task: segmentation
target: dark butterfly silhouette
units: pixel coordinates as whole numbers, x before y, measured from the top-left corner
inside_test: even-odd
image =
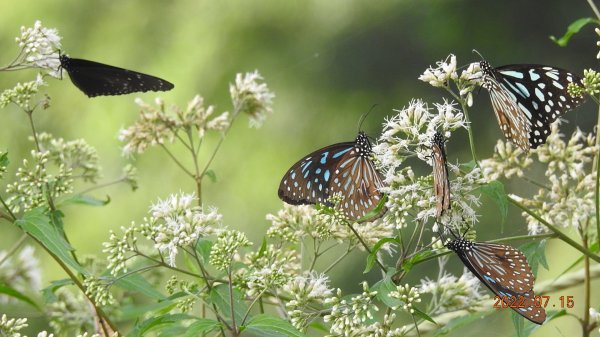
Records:
[[[60,57],[60,67],[66,70],[73,84],[86,94],[89,97],[129,94],[135,92],[160,91],[167,91],[173,89],[174,85],[168,81],[149,75],[96,62],[80,59],[71,58],[63,54]]]
[[[568,93],[567,88],[570,83],[581,85],[581,78],[565,70],[549,66],[530,64],[523,64],[507,65],[495,68],[485,61],[481,61],[480,66],[483,73],[483,87],[489,91],[493,108],[505,137],[526,152],[531,148],[535,149],[540,145],[544,144],[550,133],[550,125],[564,113],[576,107],[584,102],[584,97],[573,97]]]
[[[436,217],[439,219],[443,213],[451,208],[450,199],[450,188],[448,171],[445,148],[445,141],[444,137],[440,132],[436,132],[433,137],[432,142],[433,177],[434,191],[436,199]]]
[[[459,257],[467,268],[485,285],[496,295],[500,297],[505,297],[510,301],[514,299],[515,308],[513,308],[517,313],[534,323],[542,325],[546,318],[546,313],[543,307],[535,304],[535,295],[533,291],[534,277],[526,258],[519,250],[507,245],[483,242],[473,242],[456,236],[451,242],[446,243],[446,247],[454,251]]]
[[[329,197],[338,193],[342,194],[341,208],[351,221],[358,220],[371,211],[375,209],[383,196],[379,189],[383,186],[382,180],[371,159],[372,152],[370,140],[363,132],[359,132],[355,141],[334,144],[318,150],[306,156],[291,167],[283,177],[279,186],[278,195],[286,203],[295,205],[304,204],[322,204],[330,206]],[[386,212],[385,208],[378,216],[382,216]]]

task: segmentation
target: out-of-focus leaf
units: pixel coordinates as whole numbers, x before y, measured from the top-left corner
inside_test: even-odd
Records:
[[[128,275],[119,279],[115,283],[115,285],[121,288],[129,290],[134,292],[139,293],[154,299],[160,300],[165,299],[165,296],[154,288],[141,274],[137,273],[132,273]]]
[[[223,316],[227,318],[231,318],[231,308],[230,301],[229,286],[225,284],[220,284],[213,287],[210,296],[210,301],[216,305],[219,311]],[[243,301],[242,296],[240,291],[234,287],[232,292],[234,311],[235,319],[238,324],[242,321],[248,309],[247,304]]]
[[[550,39],[560,46],[563,47],[567,46],[568,43],[572,36],[577,33],[585,26],[590,23],[600,24],[600,22],[596,19],[587,17],[589,18],[581,18],[573,22],[568,26],[567,30],[563,36],[557,39],[555,36],[550,36]]]
[[[218,321],[210,319],[201,318],[196,321],[189,326],[186,331],[181,337],[195,337],[200,336],[205,333],[218,329],[220,325]]]
[[[78,204],[92,206],[105,206],[111,202],[110,196],[107,195],[105,200],[98,199],[91,196],[85,195],[74,195],[61,201],[61,205]]]
[[[390,308],[394,308],[399,306],[403,304],[401,300],[394,298],[390,296],[390,292],[398,290],[396,286],[392,280],[392,276],[395,274],[396,270],[392,268],[388,272],[384,278],[375,284],[372,288],[372,290],[377,291],[376,297],[382,302]]]
[[[127,335],[130,337],[142,337],[147,333],[159,327],[165,328],[182,322],[191,319],[195,319],[195,317],[190,315],[182,314],[168,314],[155,317],[152,317],[135,326],[135,328]]]
[[[512,314],[511,318],[515,331],[517,337],[527,337],[529,334],[525,332],[524,328],[525,326],[524,322],[524,318],[513,310],[511,313]]]
[[[208,263],[210,257],[210,253],[213,245],[213,242],[207,239],[200,238],[197,242],[195,249],[200,255],[204,263]]]
[[[489,315],[495,311],[489,311],[481,312],[477,312],[463,316],[452,319],[444,326],[438,329],[434,334],[434,336],[442,336],[447,334],[459,328],[469,324],[473,322],[481,320],[484,317]]]
[[[205,172],[205,174],[214,184],[217,180],[217,177],[215,172],[211,169],[210,169]]]
[[[539,241],[535,241],[529,242],[520,246],[519,249],[523,252],[527,259],[534,275],[537,275],[538,265],[540,264],[546,269],[548,269],[548,266],[545,255],[546,239]]]
[[[367,221],[371,219],[375,219],[375,218],[379,217],[384,208],[388,198],[387,195],[384,195],[379,202],[375,208],[356,221],[358,223]]]
[[[508,200],[507,195],[505,191],[503,183],[499,181],[494,180],[480,187],[480,190],[487,196],[494,201],[499,209],[501,217],[501,223],[504,224],[508,214]]]
[[[58,300],[57,296],[55,295],[55,291],[60,288],[64,286],[71,285],[75,284],[74,283],[72,279],[62,279],[60,280],[56,280],[51,282],[50,285],[43,289],[42,290],[42,296],[44,300],[45,303],[50,303],[54,302]]]
[[[438,325],[431,317],[420,310],[416,308],[413,307],[414,313],[414,315],[420,318],[428,321],[434,324]]]
[[[0,284],[0,293],[18,300],[29,304],[39,310],[40,309],[36,303],[27,296],[15,289],[11,287],[6,284]]]
[[[288,322],[280,318],[265,314],[261,314],[253,317],[246,325],[244,332],[241,336],[245,336],[247,331],[255,336],[268,337],[307,337]]]

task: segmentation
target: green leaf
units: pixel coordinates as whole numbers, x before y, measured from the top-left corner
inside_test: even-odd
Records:
[[[206,265],[209,261],[210,255],[213,244],[213,242],[207,239],[202,238],[197,241],[197,243],[195,249],[200,255],[200,256]]]
[[[519,337],[526,337],[530,334],[526,332],[524,328],[525,326],[524,322],[524,318],[513,310],[511,312],[512,316],[511,317],[513,325],[515,329],[516,336]]]
[[[390,297],[389,293],[398,289],[390,277],[397,271],[393,270],[388,270],[387,276],[375,284],[372,288],[372,290],[377,291],[376,297],[383,303],[389,307],[394,308],[404,304],[402,301],[396,298]]]
[[[473,170],[476,166],[476,162],[473,160],[470,161],[465,163],[461,163],[459,166],[460,170],[463,171],[469,171],[469,172]]]
[[[119,319],[124,321],[137,319],[151,312],[156,314],[155,316],[167,313],[174,308],[178,304],[174,301],[170,300],[164,300],[156,303],[144,304],[126,304],[119,307]]]
[[[600,21],[593,18],[580,18],[569,25],[566,32],[562,37],[558,38],[554,36],[550,36],[550,39],[560,46],[563,47],[567,46],[568,43],[572,36],[577,33],[585,26],[590,23],[600,24]]]
[[[125,289],[147,296],[154,299],[161,300],[166,298],[163,294],[156,290],[141,274],[137,273],[133,273],[118,279],[114,284],[119,287]]]
[[[262,243],[260,249],[258,253],[258,256],[259,258],[264,256],[264,255],[267,250],[267,241],[266,237],[263,237]]]
[[[412,257],[409,259],[407,259],[402,262],[402,269],[408,273],[412,268],[415,264],[421,261],[426,258],[435,254],[434,251],[428,250],[427,251],[423,251],[416,254]]]
[[[5,167],[3,168],[8,167],[8,166],[10,162],[8,158],[8,153],[6,152],[0,154],[0,168]]]
[[[231,318],[231,310],[229,288],[228,284],[220,284],[214,287],[210,293],[210,302],[216,305],[219,311],[223,316],[227,318]],[[243,300],[242,295],[240,291],[234,287],[232,293],[234,308],[234,312],[236,323],[240,324],[248,310],[248,306]]]
[[[508,214],[508,200],[507,195],[505,191],[503,183],[496,180],[494,180],[480,187],[481,192],[494,201],[499,209],[502,219],[501,223],[504,224]]]
[[[432,318],[420,310],[414,307],[413,306],[414,315],[420,318],[430,322],[436,325],[438,325]]]
[[[214,183],[217,181],[217,177],[215,172],[211,169],[210,169],[205,172],[205,176],[208,176],[210,180]]]
[[[529,242],[520,246],[519,248],[523,253],[526,257],[528,261],[534,275],[537,275],[538,265],[541,264],[544,268],[548,270],[548,265],[546,260],[545,251],[546,244],[547,240],[545,239],[538,242],[536,241]]]
[[[150,318],[135,326],[128,336],[133,337],[139,337],[143,336],[150,331],[159,328],[167,328],[186,320],[194,319],[194,317],[189,315],[183,314],[168,314]]]
[[[37,208],[25,213],[22,218],[16,221],[17,226],[21,227],[26,232],[37,240],[62,261],[73,268],[78,272],[87,276],[88,273],[74,258],[72,254],[73,249],[63,236],[62,228],[56,223],[59,219],[55,214],[55,222],[51,223],[49,216],[41,208]]]
[[[210,319],[201,318],[196,321],[189,326],[186,331],[181,337],[196,337],[208,332],[219,329],[220,325],[218,321]]]
[[[0,284],[0,294],[3,294],[7,296],[12,297],[18,300],[29,304],[39,310],[41,310],[40,309],[36,303],[28,297],[22,293],[11,287],[6,284]]]
[[[387,243],[393,242],[394,243],[398,243],[398,239],[394,237],[395,238],[384,238],[380,240],[375,244],[367,258],[367,263],[365,269],[363,273],[367,273],[372,269],[376,262],[377,258],[377,252]]]
[[[43,289],[42,290],[42,296],[44,300],[45,303],[50,303],[54,302],[58,300],[57,296],[55,295],[55,291],[63,286],[72,285],[74,284],[73,280],[69,278],[70,279],[64,279],[52,281],[49,286]]]
[[[452,319],[444,326],[438,329],[434,334],[434,336],[442,336],[447,334],[459,328],[469,324],[476,321],[481,321],[482,318],[489,315],[496,311],[487,311],[483,312],[476,312],[468,315],[462,316]]]
[[[248,332],[256,336],[267,337],[303,337],[307,336],[299,331],[288,322],[279,318],[265,314],[260,314],[252,318],[246,325],[243,336]]]
[[[90,196],[84,195],[74,195],[61,201],[60,204],[61,205],[78,204],[90,206],[105,206],[111,202],[110,196],[106,195],[106,200],[101,200]]]
[[[362,217],[356,220],[357,223],[359,223],[367,221],[371,219],[375,219],[381,216],[381,214],[384,208],[388,198],[385,194],[374,209],[367,213]]]
[[[515,312],[513,310],[513,324],[516,318],[514,316],[520,317],[521,321],[524,325],[521,330],[516,330],[514,335],[511,337],[522,337],[520,336],[526,337],[530,335],[542,326],[528,321],[527,321]],[[552,320],[562,316],[567,315],[567,313],[564,309],[559,311],[555,310],[551,310],[547,311],[547,317],[545,323],[546,324]]]

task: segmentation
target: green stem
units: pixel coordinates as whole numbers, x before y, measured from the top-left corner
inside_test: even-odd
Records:
[[[175,163],[189,176],[193,178],[194,178],[194,175],[174,156],[171,151],[167,150],[169,149],[163,144],[160,144],[160,145],[166,152]]]
[[[525,206],[520,203],[508,195],[508,199],[511,203],[527,213],[545,226],[549,229],[561,239],[561,240],[597,262],[600,262],[600,257],[591,252],[587,249],[580,245],[561,231],[556,227],[545,220]]]
[[[0,261],[0,266],[18,249],[28,236],[28,235],[24,233],[11,248],[7,251],[5,255]]]
[[[584,256],[584,297],[585,301],[584,308],[584,315],[582,321],[581,321],[583,333],[583,337],[589,337],[590,333],[588,328],[590,324],[590,318],[589,309],[591,306],[590,299],[591,301],[591,288],[590,265],[589,256]],[[587,235],[582,231],[582,237],[584,248],[588,249],[587,239]]]
[[[340,256],[322,272],[325,274],[326,274],[334,267],[351,252],[354,248],[351,248],[351,246],[349,246],[346,252]]]
[[[467,125],[467,129],[470,147],[471,152],[473,160],[478,168],[480,168],[479,162],[476,153],[473,133],[472,130],[472,125],[469,117],[468,108],[463,99],[462,99],[457,95],[449,88],[445,88],[459,103],[464,114]]]
[[[600,248],[600,151],[598,150],[600,147],[600,137],[598,137],[598,133],[600,130],[600,105],[599,103],[598,114],[598,118],[596,128],[595,142],[596,148],[596,159],[594,162],[596,172],[595,191],[595,209],[596,221],[597,239],[598,245]]]
[[[594,3],[593,0],[587,0],[588,3],[592,9],[597,18],[600,19],[600,12]]]
[[[369,254],[373,254],[371,250],[361,237],[357,231],[353,228],[352,224],[348,223],[347,224],[352,231],[356,237],[366,250]],[[387,274],[387,269],[379,260],[377,256],[375,256],[375,260],[376,262],[383,272]]]

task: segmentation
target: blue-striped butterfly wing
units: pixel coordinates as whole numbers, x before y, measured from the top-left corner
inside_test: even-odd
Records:
[[[556,120],[563,114],[584,103],[584,98],[571,96],[566,89],[570,83],[581,84],[581,78],[566,70],[549,66],[530,64],[523,64],[507,65],[496,68],[491,67],[487,62],[481,61],[480,66],[484,74],[483,86],[489,91],[493,107],[505,137],[510,140],[525,151],[537,147],[545,142],[550,133],[550,124]]]
[[[329,205],[328,200],[330,196],[338,193],[342,195],[341,208],[351,221],[358,220],[374,209],[382,198],[382,194],[379,190],[383,184],[379,175],[371,159],[371,145],[366,135],[361,132],[354,142],[338,143],[315,151],[293,165],[283,177],[279,187],[278,194],[283,201],[290,204],[322,204]],[[382,210],[381,216],[386,211]]]
[[[65,55],[60,56],[61,67],[66,70],[73,84],[89,97],[129,94],[135,92],[160,91],[167,91],[173,89],[174,85],[167,81],[157,77],[133,71],[100,63],[81,59],[71,58]]]
[[[433,179],[434,191],[436,199],[436,217],[439,218],[443,213],[451,208],[450,201],[450,188],[447,163],[446,158],[445,146],[444,142],[445,142],[444,136],[440,133],[436,132],[432,140]]]
[[[320,204],[326,204],[330,194],[329,186],[332,180],[336,168],[344,155],[354,149],[354,142],[347,142],[334,144],[318,150],[306,156],[291,167],[284,176],[281,181],[278,192],[279,197],[285,202],[293,205],[322,203]]]
[[[450,249],[455,251],[466,267],[485,285],[496,295],[501,297],[505,296],[509,299],[514,296],[521,307],[513,308],[518,314],[537,324],[542,324],[547,316],[544,309],[535,305],[533,289],[534,277],[525,256],[519,251],[508,245],[482,242],[474,242],[461,238],[457,238],[445,245]]]

